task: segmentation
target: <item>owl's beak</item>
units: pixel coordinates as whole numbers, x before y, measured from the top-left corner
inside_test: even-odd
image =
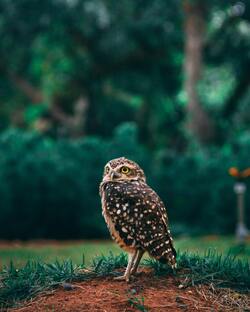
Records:
[[[112,180],[113,180],[117,179],[121,177],[121,176],[122,175],[117,172],[112,170],[110,174],[111,181]]]

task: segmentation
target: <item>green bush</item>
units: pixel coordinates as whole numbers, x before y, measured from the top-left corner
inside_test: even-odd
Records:
[[[90,137],[79,140],[60,140],[56,141],[46,138],[34,133],[28,133],[13,129],[1,134],[0,139],[0,191],[1,205],[0,228],[0,238],[12,239],[47,238],[95,238],[104,237],[108,235],[101,213],[101,208],[98,188],[102,175],[103,167],[108,160],[116,157],[125,156],[138,162],[144,169],[148,177],[149,184],[160,194],[167,206],[173,230],[177,233],[226,233],[234,231],[236,214],[235,207],[235,196],[232,191],[234,181],[228,175],[227,171],[230,166],[238,165],[243,168],[249,164],[249,145],[248,141],[242,146],[233,149],[232,145],[216,150],[204,151],[197,149],[184,155],[176,154],[167,150],[156,153],[146,150],[138,143],[136,126],[132,123],[124,123],[115,130],[112,139],[106,140],[95,137]],[[250,198],[248,194],[247,200],[248,216],[250,205]]]

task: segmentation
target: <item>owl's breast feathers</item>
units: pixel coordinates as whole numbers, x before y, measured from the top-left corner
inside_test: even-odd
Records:
[[[167,262],[174,266],[176,262],[176,252],[173,246],[172,239],[168,226],[168,220],[166,210],[163,203],[157,194],[145,183],[136,181],[125,181],[121,182],[110,182],[102,183],[100,187],[100,192],[102,199],[103,214],[113,237],[121,247],[128,251],[131,249],[142,249],[146,251],[153,257],[162,262]]]

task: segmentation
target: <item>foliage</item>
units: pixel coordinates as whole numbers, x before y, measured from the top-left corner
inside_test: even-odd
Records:
[[[153,185],[157,190],[169,208],[172,220],[177,223],[184,223],[188,219],[189,228],[193,226],[193,235],[197,231],[202,231],[202,227],[205,231],[220,233],[226,230],[233,231],[236,220],[236,199],[233,190],[233,179],[229,177],[227,170],[233,164],[241,168],[245,168],[249,167],[249,158],[247,154],[249,153],[249,142],[245,145],[239,146],[235,148],[233,144],[224,146],[219,149],[204,150],[198,146],[192,151],[184,156],[176,153],[164,153],[155,158],[153,172]],[[249,194],[247,194],[246,208],[249,209]],[[175,224],[183,232],[181,225]]]
[[[153,186],[167,205],[173,230],[176,234],[209,232],[224,233],[232,232],[235,227],[235,196],[232,191],[234,181],[227,176],[228,167],[238,166],[241,170],[249,166],[250,137],[249,128],[250,113],[249,108],[250,95],[249,84],[250,11],[248,1],[190,1],[76,0],[72,1],[62,0],[32,0],[0,0],[0,34],[1,38],[0,57],[0,93],[1,97],[0,116],[0,188],[1,204],[0,237],[12,239],[45,238],[107,237],[107,231],[101,215],[98,188],[105,162],[112,158],[124,155],[139,162],[146,172],[149,184]],[[187,34],[185,26],[191,11],[186,9],[192,5],[202,9],[205,36],[202,62],[203,72],[199,82],[195,88],[200,105],[212,120],[211,124],[215,134],[208,147],[198,145],[186,127],[189,117],[187,95],[183,89],[185,52]],[[248,191],[246,202],[248,216],[250,207],[250,195]],[[25,129],[29,132],[15,130],[12,126]]]
[[[224,256],[208,249],[202,257],[198,254],[180,253],[177,254],[177,271],[172,273],[180,277],[183,277],[183,281],[180,286],[181,288],[202,283],[208,284],[212,283],[217,286],[222,287],[229,287],[244,291],[249,291],[250,287],[250,268],[248,260],[240,260],[229,254]],[[154,268],[155,273],[158,275],[167,274],[171,274],[171,268],[161,264],[157,261],[153,260],[146,260],[146,264]]]
[[[213,283],[222,287],[230,287],[239,289],[249,291],[250,285],[250,268],[248,260],[243,261],[239,260],[235,260],[235,257],[229,254],[225,257],[219,254],[209,251],[202,258],[198,256],[194,256],[190,258],[185,255],[180,255],[179,262],[180,267],[189,268],[191,272],[190,274],[188,284],[186,281],[186,285],[190,284],[194,285],[198,283]]]
[[[159,112],[166,106],[166,101],[171,105],[167,110],[171,112],[171,117],[164,108],[164,118],[171,120],[176,111],[173,101],[169,100],[169,96],[173,94],[180,82],[180,70],[181,63],[178,59],[178,49],[181,43],[181,33],[175,30],[175,26],[180,24],[180,14],[177,18],[176,13],[179,9],[173,0],[166,4],[163,0],[158,0],[155,4],[130,1],[98,1],[44,1],[42,7],[39,0],[32,1],[22,0],[20,2],[0,0],[0,8],[3,13],[3,20],[0,26],[0,33],[3,38],[0,53],[2,61],[0,69],[4,77],[3,86],[4,106],[2,110],[2,118],[7,124],[12,122],[11,114],[19,110],[25,111],[28,106],[36,104],[34,97],[23,90],[13,77],[18,77],[36,87],[42,95],[41,104],[47,104],[49,110],[54,103],[55,99],[66,113],[71,114],[76,100],[82,95],[86,95],[91,103],[88,112],[86,130],[88,134],[110,135],[115,126],[124,121],[134,121],[138,112],[146,107],[147,120],[151,119],[150,113],[152,105],[156,104]],[[170,81],[166,73],[174,73]],[[27,128],[30,124],[29,119],[24,125]],[[141,120],[143,127],[147,127],[145,121]],[[167,129],[171,133],[171,126]],[[154,37],[157,31],[158,38]]]
[[[108,256],[104,256],[104,255],[94,258],[93,261],[92,265],[94,272],[98,274],[99,275],[104,276],[110,274],[115,274],[114,270],[118,268],[125,267],[127,263],[127,255],[123,253],[119,255],[114,255],[111,251]]]
[[[22,269],[18,269],[12,264],[1,271],[0,276],[0,307],[12,305],[21,300],[29,299],[35,296],[40,292],[45,291],[62,284],[64,281],[81,280],[86,280],[90,275],[79,272],[79,268],[73,265],[71,261],[65,261],[61,263],[57,262],[48,264],[29,261]]]
[[[129,299],[128,300],[128,301],[131,306],[139,311],[146,312],[148,311],[144,304],[144,297],[139,298],[135,296],[130,295]]]
[[[76,101],[82,96],[86,96],[90,103],[86,118],[86,124],[82,125],[85,135],[111,136],[115,127],[126,121],[137,122],[141,141],[150,147],[158,149],[166,146],[182,151],[189,143],[189,138],[183,126],[187,112],[185,108],[187,101],[183,85],[185,74],[182,70],[185,57],[185,37],[184,32],[185,4],[196,3],[205,8],[206,32],[204,47],[204,73],[198,87],[201,103],[211,114],[216,125],[217,133],[214,143],[224,142],[233,136],[237,136],[248,130],[249,116],[249,52],[250,41],[249,34],[250,11],[248,1],[190,1],[158,0],[154,1],[112,0],[80,0],[70,1],[44,0],[42,4],[37,0],[0,0],[1,21],[0,26],[1,43],[0,56],[0,70],[1,76],[0,89],[2,102],[0,110],[0,128],[5,129],[13,124],[26,128],[32,127],[35,120],[41,118],[42,110],[36,108],[41,105],[52,119],[59,136],[63,133],[69,136],[65,119],[61,120],[54,113],[54,106],[58,105],[68,118],[72,116]]]
[[[12,129],[0,135],[0,150],[5,151],[0,154],[0,188],[1,204],[0,237],[10,239],[19,238],[23,239],[34,238],[91,238],[106,237],[107,231],[101,213],[100,199],[98,193],[98,189],[105,163],[109,160],[116,157],[125,156],[138,162],[145,171],[148,178],[148,182],[162,197],[168,208],[171,224],[175,233],[204,233],[213,232],[222,233],[233,232],[235,225],[235,196],[233,192],[233,179],[228,176],[228,168],[234,166],[241,168],[247,167],[249,163],[249,140],[237,148],[232,145],[225,146],[219,150],[204,150],[198,149],[193,153],[179,154],[164,150],[157,154],[148,151],[138,143],[135,124],[126,123],[115,130],[113,138],[109,140],[93,137],[73,141],[67,140],[61,140],[55,141],[30,132],[26,133]],[[247,204],[250,199],[248,193]],[[250,205],[246,204],[248,210]]]
[[[48,264],[37,262],[28,262],[23,268],[18,269],[12,264],[4,269],[0,273],[0,306],[5,307],[12,306],[22,300],[27,300],[34,297],[40,292],[47,291],[55,287],[62,286],[68,289],[74,286],[64,282],[84,281],[93,278],[103,276],[110,274],[114,274],[113,270],[119,267],[124,267],[126,263],[124,254],[115,257],[112,255],[105,257],[103,256],[93,260],[94,266],[88,269],[82,267],[73,265],[71,261],[65,261],[62,263],[57,262]],[[178,255],[178,263],[179,267],[176,277],[179,277],[185,281],[185,286],[201,283],[209,284],[212,283],[216,286],[224,286],[236,288],[243,291],[249,290],[250,286],[250,279],[249,262],[237,261],[230,256],[225,257],[207,252],[204,257],[185,253]],[[153,261],[145,263],[156,269],[156,274],[166,274],[166,266],[161,266],[160,272],[157,262]],[[141,308],[144,306],[143,297],[142,300],[132,297],[130,303],[134,306],[138,304]]]

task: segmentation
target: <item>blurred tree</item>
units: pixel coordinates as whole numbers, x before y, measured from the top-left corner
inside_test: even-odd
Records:
[[[176,30],[176,25],[180,24],[180,18],[176,17],[178,6],[173,0],[166,4],[163,0],[158,0],[153,4],[149,1],[143,2],[123,1],[118,4],[116,1],[45,1],[41,7],[40,2],[23,0],[19,2],[0,0],[4,21],[0,28],[0,32],[4,39],[4,44],[0,52],[4,55],[4,65],[0,70],[15,91],[11,100],[16,102],[18,97],[18,106],[37,105],[46,103],[52,117],[60,129],[60,133],[67,133],[74,137],[81,121],[86,120],[85,134],[97,133],[104,135],[110,135],[114,127],[123,121],[139,119],[142,125],[141,132],[144,142],[153,146],[159,144],[157,137],[159,126],[157,122],[160,111],[168,111],[164,108],[170,104],[169,97],[173,97],[180,85],[180,79],[181,57],[177,58],[181,45],[181,32]],[[76,110],[76,104],[83,96],[89,104],[88,110],[84,109],[84,115],[76,127],[71,127],[78,122],[72,120]],[[165,133],[177,132],[172,126],[168,127],[167,121],[168,117],[165,112]],[[149,113],[146,119],[139,117],[146,110],[142,107],[150,106]],[[155,112],[153,107],[159,99],[162,107]],[[173,103],[173,111],[178,111],[178,107]],[[4,100],[9,103],[10,92]],[[17,66],[11,66],[14,58]],[[78,135],[84,134],[80,129]],[[17,89],[23,91],[18,94]],[[104,121],[109,120],[109,125]],[[15,112],[15,106],[11,106]]]
[[[249,115],[249,111],[245,108],[248,107],[243,103],[249,102],[249,80],[246,79],[246,73],[249,69],[249,58],[250,38],[249,32],[250,30],[250,12],[249,1],[233,1],[229,3],[222,1],[222,3],[217,2],[217,10],[212,13],[209,36],[204,50],[205,54],[205,61],[208,67],[212,65],[215,71],[224,68],[226,75],[221,76],[220,81],[214,78],[214,87],[219,84],[224,85],[224,94],[218,90],[218,100],[221,96],[222,100],[221,103],[216,110],[217,124],[220,131],[217,135],[219,143],[232,138],[236,139],[236,135],[239,129],[241,133],[248,128],[248,124],[239,116],[243,114]],[[238,123],[241,118],[243,123]]]
[[[185,62],[184,64],[186,77],[185,82],[185,88],[187,95],[187,125],[192,134],[200,141],[204,143],[211,141],[214,137],[214,124],[210,117],[202,105],[201,105],[197,86],[202,76],[203,58],[203,49],[206,31],[206,15],[207,5],[206,1],[190,0],[183,0],[184,16],[185,46]]]
[[[49,0],[40,1],[19,0],[0,0],[1,21],[0,26],[1,43],[0,52],[0,91],[1,99],[0,116],[1,130],[11,124],[29,128],[45,129],[49,125],[52,129],[44,132],[59,136],[75,137],[96,134],[109,137],[115,127],[124,121],[134,121],[138,122],[141,141],[152,148],[171,147],[178,150],[183,150],[189,141],[184,121],[195,138],[204,143],[216,143],[229,140],[233,134],[232,129],[237,128],[239,132],[247,127],[247,104],[249,96],[249,25],[250,15],[248,2],[219,0],[208,1],[194,0],[171,1],[158,0],[154,1],[110,0]],[[30,106],[44,106],[47,111],[37,110],[36,119],[24,119]],[[185,75],[184,87],[188,98],[184,97],[182,86]],[[238,126],[239,117],[243,124]],[[47,122],[45,128],[44,119],[45,114]]]
[[[249,3],[246,1],[217,1],[183,0],[184,16],[184,28],[186,33],[185,40],[185,70],[186,74],[185,87],[187,94],[187,113],[188,127],[197,139],[203,142],[212,141],[212,143],[217,143],[230,138],[234,117],[239,110],[242,99],[246,96],[249,89],[249,75],[247,74],[250,63],[248,52],[250,41],[250,36],[246,35],[250,28],[250,18]],[[209,70],[211,78],[207,80],[206,69],[212,65],[213,69]],[[213,107],[207,105],[210,96]],[[231,75],[228,70],[229,66],[232,70]],[[222,84],[222,88],[218,89],[218,84]],[[225,71],[221,70],[223,66]]]

